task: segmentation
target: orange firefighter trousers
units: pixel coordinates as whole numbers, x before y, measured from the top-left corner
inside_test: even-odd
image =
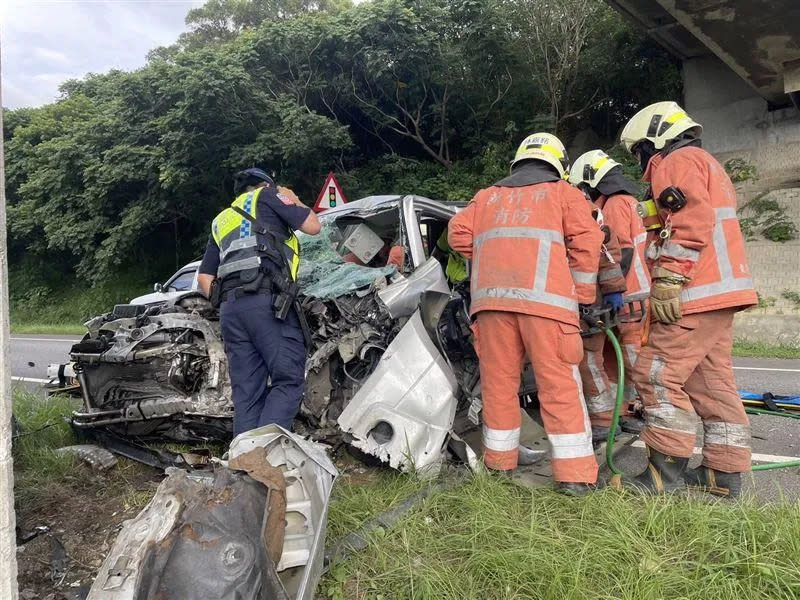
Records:
[[[698,415],[702,421],[704,433],[703,465],[725,472],[748,472],[751,466],[750,433],[749,421],[736,388],[732,367],[732,327],[735,308],[685,315],[675,324],[652,323],[648,343],[641,350],[633,372],[633,376],[644,403],[646,425],[641,437],[645,444],[664,454],[680,457],[690,457],[693,453]]]
[[[580,365],[580,371],[589,414],[592,425],[596,427],[610,427],[616,399],[617,368],[616,356],[610,343],[606,343],[606,337],[603,332],[584,339],[584,357]],[[630,407],[638,396],[632,373],[641,347],[642,323],[623,323],[618,326],[618,335],[622,351],[625,376],[624,404],[620,416],[633,415]]]
[[[526,355],[531,362],[536,380],[543,424],[551,446],[552,469],[554,481],[595,483],[598,469],[591,442],[591,428],[583,397],[578,366],[584,352],[577,326],[538,316],[504,311],[482,311],[477,314],[478,339],[484,426],[483,430],[484,460],[489,469],[510,470],[517,466],[520,427],[521,423],[518,394],[521,373]]]
[[[623,358],[623,362],[625,370],[625,408],[629,408],[638,395],[633,378],[633,370],[638,358],[642,343],[643,323],[639,322],[621,323],[618,327],[619,335]],[[631,414],[630,411],[623,411],[623,414]],[[616,379],[616,369],[614,369],[615,374],[613,379]]]

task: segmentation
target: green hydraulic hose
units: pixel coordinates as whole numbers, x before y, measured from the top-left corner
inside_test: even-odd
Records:
[[[771,463],[766,463],[752,466],[751,471],[763,471],[782,468],[796,467],[800,467],[800,459],[790,461]],[[796,419],[800,419],[800,415],[789,413],[781,413],[764,409],[752,408],[747,408],[745,413],[752,414],[757,414],[777,416]]]
[[[795,460],[791,461],[773,463],[769,463],[754,465],[751,468],[752,471],[761,471],[784,468],[796,467],[800,467],[800,460]]]
[[[766,409],[752,408],[746,408],[745,412],[749,414],[757,414],[766,415],[777,416],[795,419],[800,419],[800,414],[787,413],[783,413],[770,410]]]
[[[614,348],[617,364],[617,381],[616,400],[606,446],[606,462],[609,469],[614,475],[621,476],[622,472],[616,466],[614,462],[614,451],[616,432],[619,423],[624,396],[624,375],[625,377],[624,365],[621,347],[617,338],[610,328],[605,328],[605,333]]]

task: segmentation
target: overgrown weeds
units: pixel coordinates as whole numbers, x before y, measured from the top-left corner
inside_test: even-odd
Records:
[[[110,311],[116,303],[127,303],[131,298],[147,293],[147,285],[138,282],[121,279],[115,282],[91,287],[66,286],[58,290],[43,286],[26,287],[18,283],[11,288],[10,314],[12,330],[17,333],[54,333],[77,334],[85,332],[81,324],[93,316]]]
[[[732,158],[724,163],[724,168],[730,177],[733,183],[737,183],[749,181],[755,181],[759,179],[757,167],[753,164],[748,162],[742,158]]]
[[[70,495],[86,494],[88,498],[128,498],[131,506],[143,506],[152,495],[154,488],[141,489],[141,482],[157,475],[152,469],[128,460],[120,459],[116,467],[105,473],[94,472],[71,455],[59,455],[55,452],[58,448],[78,443],[66,419],[75,407],[75,399],[62,396],[46,397],[17,388],[14,393],[14,414],[18,424],[18,432],[13,443],[13,450],[15,473],[15,503],[22,516],[57,506],[60,499]]]
[[[732,355],[738,357],[772,358],[787,359],[796,359],[800,358],[800,347],[784,345],[773,345],[757,342],[740,341],[734,342]]]
[[[781,292],[781,297],[789,301],[793,306],[792,310],[796,311],[800,311],[800,292],[788,289],[786,289]]]
[[[781,243],[792,240],[797,238],[798,232],[797,226],[788,214],[786,210],[777,200],[768,197],[768,191],[756,196],[741,206],[738,210],[740,217],[740,226],[747,241],[757,239],[759,235],[771,241]]]
[[[387,510],[424,487],[429,483],[418,477],[401,473],[387,469],[381,469],[361,478],[342,475],[334,488],[330,509],[327,535],[329,542],[356,530],[371,518]]]
[[[365,550],[332,570],[323,585],[330,598],[397,598],[478,599],[539,598],[568,599],[697,599],[708,600],[797,598],[800,593],[800,572],[796,565],[800,550],[800,506],[788,504],[760,507],[745,501],[738,504],[708,502],[681,497],[644,499],[607,490],[579,499],[565,498],[545,489],[532,491],[519,488],[500,476],[469,477],[463,487],[432,496],[392,529],[372,535]]]

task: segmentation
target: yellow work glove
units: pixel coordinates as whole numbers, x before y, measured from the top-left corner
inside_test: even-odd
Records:
[[[680,297],[683,286],[688,279],[661,267],[656,267],[653,272],[653,283],[650,296],[650,308],[657,321],[667,324],[676,323],[682,317]]]

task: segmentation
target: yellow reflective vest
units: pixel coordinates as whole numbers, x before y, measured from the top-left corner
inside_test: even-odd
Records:
[[[257,224],[247,219],[231,207],[236,207],[257,219],[257,199],[263,187],[242,194],[235,199],[231,206],[219,213],[212,222],[212,235],[220,250],[220,263],[216,275],[221,279],[249,270],[260,268],[262,260],[267,254],[259,243],[257,237]],[[287,227],[288,237],[284,242],[290,253],[287,263],[292,280],[296,282],[299,265],[299,241],[293,231]],[[265,241],[270,244],[269,236]]]
[[[462,282],[467,279],[467,269],[465,259],[451,248],[448,243],[447,234],[447,230],[444,231],[437,241],[437,248],[442,251],[448,253],[448,259],[446,267],[446,275],[449,281],[454,284]]]

